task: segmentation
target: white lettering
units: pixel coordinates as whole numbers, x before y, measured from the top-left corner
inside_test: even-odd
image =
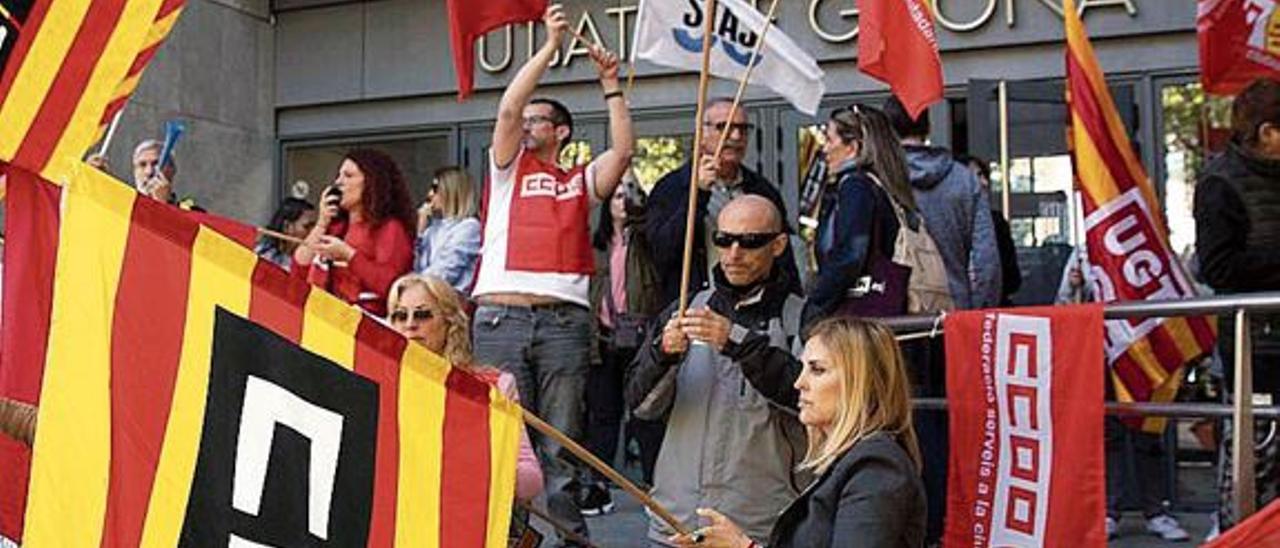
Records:
[[[545,173],[534,173],[522,177],[520,188],[520,198],[548,197],[560,201],[571,200],[584,194],[584,183],[582,174],[577,174],[568,181],[562,182],[558,180],[553,176]]]
[[[972,31],[984,25],[991,19],[995,12],[997,5],[997,0],[988,0],[983,12],[974,20],[966,22],[957,22],[950,19],[946,16],[941,6],[943,0],[932,0],[933,13],[936,18],[939,25],[948,30],[959,33]]]
[[[993,513],[994,519],[989,544],[997,546],[1018,546],[1034,544],[1034,540],[1042,538],[1047,519],[1048,496],[1050,491],[1053,433],[1051,406],[1053,359],[1051,321],[1047,318],[1000,313],[996,330],[996,357],[995,380],[998,394],[999,418],[998,458]]]
[[[310,452],[308,498],[308,531],[320,539],[327,539],[333,489],[336,476],[343,424],[342,415],[315,405],[273,383],[251,375],[247,380],[238,438],[233,483],[233,508],[254,516],[259,513],[276,425],[281,424],[310,439]],[[238,537],[232,535],[229,545],[234,546]],[[282,466],[289,466],[294,463],[277,463]]]

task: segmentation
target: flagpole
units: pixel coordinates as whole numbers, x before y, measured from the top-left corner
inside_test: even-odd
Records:
[[[1012,186],[1010,178],[1008,97],[1007,82],[1003,79],[998,82],[999,137],[1000,172],[1003,189],[1002,196],[1003,215],[1006,221],[1010,221],[1012,217],[1011,213],[1011,198]]]
[[[116,131],[123,112],[123,108],[116,113],[111,122],[101,144],[97,154],[100,156],[105,156]]]
[[[517,505],[550,525],[564,536],[566,540],[579,544],[584,547],[591,548],[598,548],[595,544],[574,531],[569,527],[535,506],[531,502],[523,500],[517,500]]]
[[[685,238],[681,279],[677,312],[682,316],[688,302],[688,288],[691,274],[692,252],[695,230],[698,183],[701,161],[701,148],[704,135],[704,126],[703,119],[710,75],[710,60],[717,0],[706,0],[704,7],[705,22],[704,27],[702,58],[695,119],[695,134],[688,195]]]
[[[753,72],[765,43],[769,29],[773,27],[771,22],[775,15],[780,0],[773,0],[765,19],[765,27],[761,30],[757,47],[753,49],[752,54],[743,77],[740,81],[726,120],[731,122],[735,116],[740,104],[750,78]],[[722,131],[713,158],[718,162],[729,136],[732,132],[726,125],[726,131]]]
[[[682,522],[636,485],[569,437],[526,409],[522,409],[523,419],[527,424],[559,444],[582,461],[602,474],[640,502],[656,516],[664,521],[679,534],[686,535],[691,533]]]

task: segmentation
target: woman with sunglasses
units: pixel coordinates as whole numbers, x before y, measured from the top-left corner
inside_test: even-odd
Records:
[[[847,317],[825,319],[812,327],[801,358],[802,368],[793,385],[800,419],[808,433],[807,452],[800,467],[819,478],[781,513],[769,536],[769,548],[797,547],[814,548],[854,546],[868,548],[917,548],[924,544],[926,510],[924,489],[919,476],[921,458],[913,426],[910,387],[902,357],[892,331],[877,322]],[[678,546],[704,548],[749,548],[758,546],[734,523],[715,510],[703,508],[697,511],[709,524],[690,535],[677,535],[670,540]]]
[[[377,316],[384,316],[387,291],[395,279],[412,269],[414,215],[407,186],[397,164],[384,153],[369,149],[353,149],[344,157],[333,185],[325,191],[317,223],[293,255],[293,275],[306,280]]]
[[[809,297],[810,304],[823,314],[835,313],[879,317],[903,314],[906,310],[905,286],[897,295],[884,296],[883,291],[893,255],[899,224],[894,211],[895,204],[909,211],[915,211],[915,201],[910,188],[904,154],[887,117],[879,110],[857,104],[835,111],[824,128],[825,140],[823,150],[830,174],[834,173],[835,185],[829,185],[822,199],[816,251],[819,270]]]
[[[481,226],[476,216],[475,196],[471,177],[460,167],[452,166],[436,170],[428,195],[428,201],[420,211],[419,236],[416,244],[414,270],[421,274],[439,277],[464,294],[470,291],[476,271],[481,241]]]
[[[494,386],[507,398],[518,403],[519,399],[514,375],[494,368],[475,365],[472,353],[469,317],[465,311],[461,297],[453,287],[437,277],[409,274],[397,279],[390,289],[387,302],[388,318],[392,327],[409,339],[444,357],[454,366],[470,372]],[[516,499],[527,501],[538,495],[543,489],[543,477],[539,462],[532,448],[526,431],[521,427],[521,438],[517,464],[516,485]]]

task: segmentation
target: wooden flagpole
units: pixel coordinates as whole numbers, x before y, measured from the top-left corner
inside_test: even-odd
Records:
[[[753,49],[752,54],[745,73],[740,81],[728,114],[727,121],[731,122],[735,116],[745,92],[748,83],[756,65],[762,50],[765,45],[765,40],[769,31],[773,27],[772,22],[779,4],[779,0],[773,0],[765,19],[765,26],[761,31],[757,46]],[[726,125],[726,131],[722,132],[713,157],[718,162],[731,131]]]
[[[690,531],[672,514],[636,485],[597,457],[570,438],[526,409],[522,409],[524,421],[536,430],[549,437],[585,463],[600,472],[649,509],[653,514],[661,519],[680,534],[689,535]]]
[[[695,134],[688,195],[685,238],[680,288],[677,313],[683,315],[688,302],[688,293],[691,270],[693,241],[695,232],[698,180],[702,156],[701,147],[704,136],[704,126],[703,119],[710,76],[709,68],[717,0],[706,0],[704,7],[704,29],[702,59],[695,118]]]
[[[517,505],[550,525],[564,536],[565,539],[587,548],[598,548],[595,544],[574,531],[569,527],[540,509],[528,501],[517,500]]]

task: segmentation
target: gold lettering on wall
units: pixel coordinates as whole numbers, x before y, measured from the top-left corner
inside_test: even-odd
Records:
[[[589,55],[589,48],[592,43],[608,49],[608,44],[601,38],[590,12],[583,12],[576,28],[578,34],[590,40],[590,44],[584,42],[576,36],[569,36],[570,40],[568,46],[568,51],[563,61],[559,66],[568,67],[576,56],[585,56]]]
[[[849,41],[854,39],[858,33],[856,22],[851,29],[843,33],[838,33],[823,26],[818,17],[818,13],[823,0],[810,0],[808,15],[811,30],[822,39],[828,42],[836,43]],[[851,19],[856,18],[859,12],[857,8],[846,8],[840,10],[838,13],[842,19]]]
[[[617,28],[619,40],[617,53],[620,59],[625,63],[629,58],[628,50],[631,40],[629,33],[628,15],[634,14],[638,12],[638,5],[620,6],[605,9],[606,15],[612,17],[616,17],[618,24]]]
[[[514,46],[514,31],[512,25],[506,25],[501,31],[505,36],[503,40],[504,53],[501,56],[501,60],[495,64],[488,59],[488,54],[489,36],[494,33],[487,33],[479,39],[479,47],[478,58],[481,68],[485,71],[491,73],[496,73],[507,69],[512,62]]]

